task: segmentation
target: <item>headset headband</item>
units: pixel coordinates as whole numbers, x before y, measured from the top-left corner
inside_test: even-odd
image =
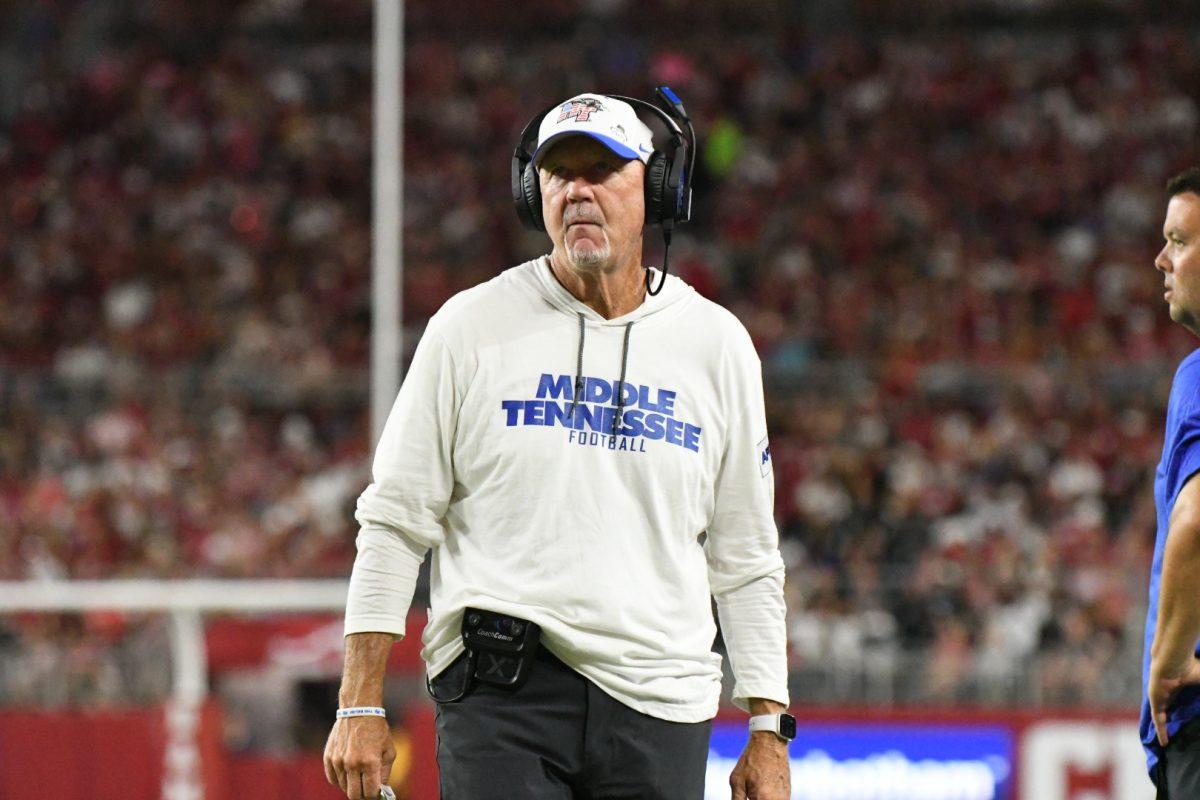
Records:
[[[623,101],[631,105],[635,111],[643,110],[651,114],[662,122],[670,136],[677,136],[687,144],[689,153],[688,174],[692,173],[695,160],[695,134],[690,118],[686,113],[678,96],[668,87],[656,87],[656,97],[662,101],[662,107],[636,98],[613,94],[600,95]],[[547,107],[532,118],[522,131],[519,140],[516,155],[525,163],[532,161],[534,150],[528,145],[536,139],[536,132],[541,122],[548,113],[559,107],[560,103],[555,103]],[[686,125],[686,133],[677,120]]]
[[[696,154],[695,131],[679,97],[668,87],[662,86],[655,89],[655,104],[620,95],[603,95],[629,104],[642,122],[648,126],[647,116],[658,120],[665,129],[668,137],[665,148],[655,147],[646,164],[644,187],[647,224],[660,224],[664,240],[664,255],[661,280],[657,289],[650,287],[650,271],[646,271],[647,290],[652,295],[658,294],[665,282],[671,234],[675,224],[688,221],[691,215],[691,183]],[[523,129],[511,161],[511,190],[515,210],[524,226],[532,230],[545,231],[538,174],[532,163],[536,146],[537,132],[543,119],[561,104],[555,103],[537,114]],[[686,149],[686,157],[680,151]],[[652,142],[654,130],[651,126]]]

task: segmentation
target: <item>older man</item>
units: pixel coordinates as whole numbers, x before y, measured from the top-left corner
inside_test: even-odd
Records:
[[[782,562],[772,513],[773,485],[759,362],[745,329],[730,312],[698,295],[685,282],[642,266],[642,226],[686,220],[686,150],[692,145],[661,109],[602,95],[580,95],[552,108],[528,128],[514,173],[522,218],[550,234],[551,252],[454,297],[431,319],[378,445],[371,484],[360,498],[356,517],[361,526],[346,618],[346,658],[339,715],[326,748],[326,775],[353,799],[375,797],[394,757],[381,707],[384,664],[394,638],[402,634],[421,558],[432,548],[431,616],[422,641],[437,707],[438,752],[444,800],[532,798],[702,798],[711,719],[718,708],[721,673],[709,596],[715,596],[735,678],[734,702],[753,713],[748,745],[731,779],[734,797],[781,800],[790,796],[786,744],[795,724],[784,712],[787,700]],[[658,148],[644,118],[662,127],[672,144]],[[647,292],[650,274],[663,281],[656,293]]]

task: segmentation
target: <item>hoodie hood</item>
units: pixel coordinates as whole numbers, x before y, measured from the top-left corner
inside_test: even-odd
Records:
[[[553,274],[548,256],[542,256],[523,265],[515,270],[520,281],[527,284],[554,306],[573,318],[582,315],[587,323],[608,326],[624,326],[631,322],[640,322],[694,295],[694,288],[675,276],[668,273],[663,289],[656,295],[651,295],[647,292],[641,304],[632,311],[620,317],[606,319],[597,312],[576,298],[562,286]],[[660,270],[650,267],[651,280],[657,283],[662,278]]]

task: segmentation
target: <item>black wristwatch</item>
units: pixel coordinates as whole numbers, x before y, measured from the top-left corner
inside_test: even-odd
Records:
[[[796,719],[791,715],[783,711],[783,713],[750,716],[749,727],[750,732],[763,731],[770,731],[785,742],[790,742],[796,737]]]

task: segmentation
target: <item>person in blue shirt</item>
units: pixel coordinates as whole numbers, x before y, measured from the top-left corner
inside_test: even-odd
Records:
[[[1163,452],[1155,477],[1157,536],[1150,578],[1143,670],[1144,697],[1140,723],[1141,738],[1147,754],[1149,772],[1161,798],[1200,798],[1200,603],[1200,480],[1190,480],[1200,469],[1200,348],[1183,359],[1174,377],[1168,405]],[[1193,168],[1171,179],[1166,186],[1169,199],[1163,230],[1165,244],[1153,263],[1163,276],[1166,301],[1171,319],[1200,337],[1200,168]]]

